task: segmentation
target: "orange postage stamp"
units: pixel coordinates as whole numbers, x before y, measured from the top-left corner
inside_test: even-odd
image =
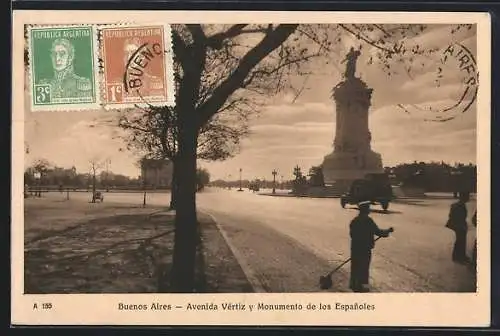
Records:
[[[138,104],[163,105],[174,105],[174,90],[170,26],[161,24],[156,25],[130,26],[126,25],[120,26],[107,26],[101,29],[101,49],[104,75],[103,98],[106,107],[115,108],[132,107]]]

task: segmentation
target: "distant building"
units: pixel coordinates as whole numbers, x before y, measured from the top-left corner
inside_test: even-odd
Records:
[[[173,170],[173,163],[169,160],[143,159],[141,163],[141,175],[144,185],[153,188],[170,188],[171,186]]]

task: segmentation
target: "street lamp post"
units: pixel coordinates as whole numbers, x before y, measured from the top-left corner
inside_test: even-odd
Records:
[[[275,169],[272,171],[273,179],[273,186],[272,193],[275,194],[276,192],[276,176],[278,173]]]
[[[146,185],[146,169],[144,169],[144,173],[142,178],[143,186],[143,207],[146,207],[146,192],[147,194]]]
[[[238,191],[243,191],[242,186],[242,168],[240,168],[239,171],[239,187]]]

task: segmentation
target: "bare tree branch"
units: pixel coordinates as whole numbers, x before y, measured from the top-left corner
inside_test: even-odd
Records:
[[[343,24],[339,24],[340,27],[354,36],[359,39],[380,50],[388,54],[390,54],[394,53],[394,51],[386,48],[379,45],[378,44],[362,35],[359,31],[357,32]]]
[[[264,38],[257,44],[257,46],[245,54],[242,58],[238,66],[229,77],[218,86],[210,98],[198,109],[199,113],[199,126],[208,121],[211,117],[224,103],[233,92],[242,85],[246,77],[255,66],[259,63],[271,52],[278,47],[294,32],[298,25],[279,25],[276,29],[268,28],[268,31]]]

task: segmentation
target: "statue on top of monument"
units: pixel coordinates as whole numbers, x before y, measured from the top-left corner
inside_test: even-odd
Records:
[[[344,73],[345,78],[349,79],[350,78],[355,78],[356,64],[358,58],[361,54],[360,50],[356,50],[352,47],[351,46],[350,50],[346,56],[346,58],[340,63],[342,64],[346,62],[347,62],[346,67],[346,69]]]

